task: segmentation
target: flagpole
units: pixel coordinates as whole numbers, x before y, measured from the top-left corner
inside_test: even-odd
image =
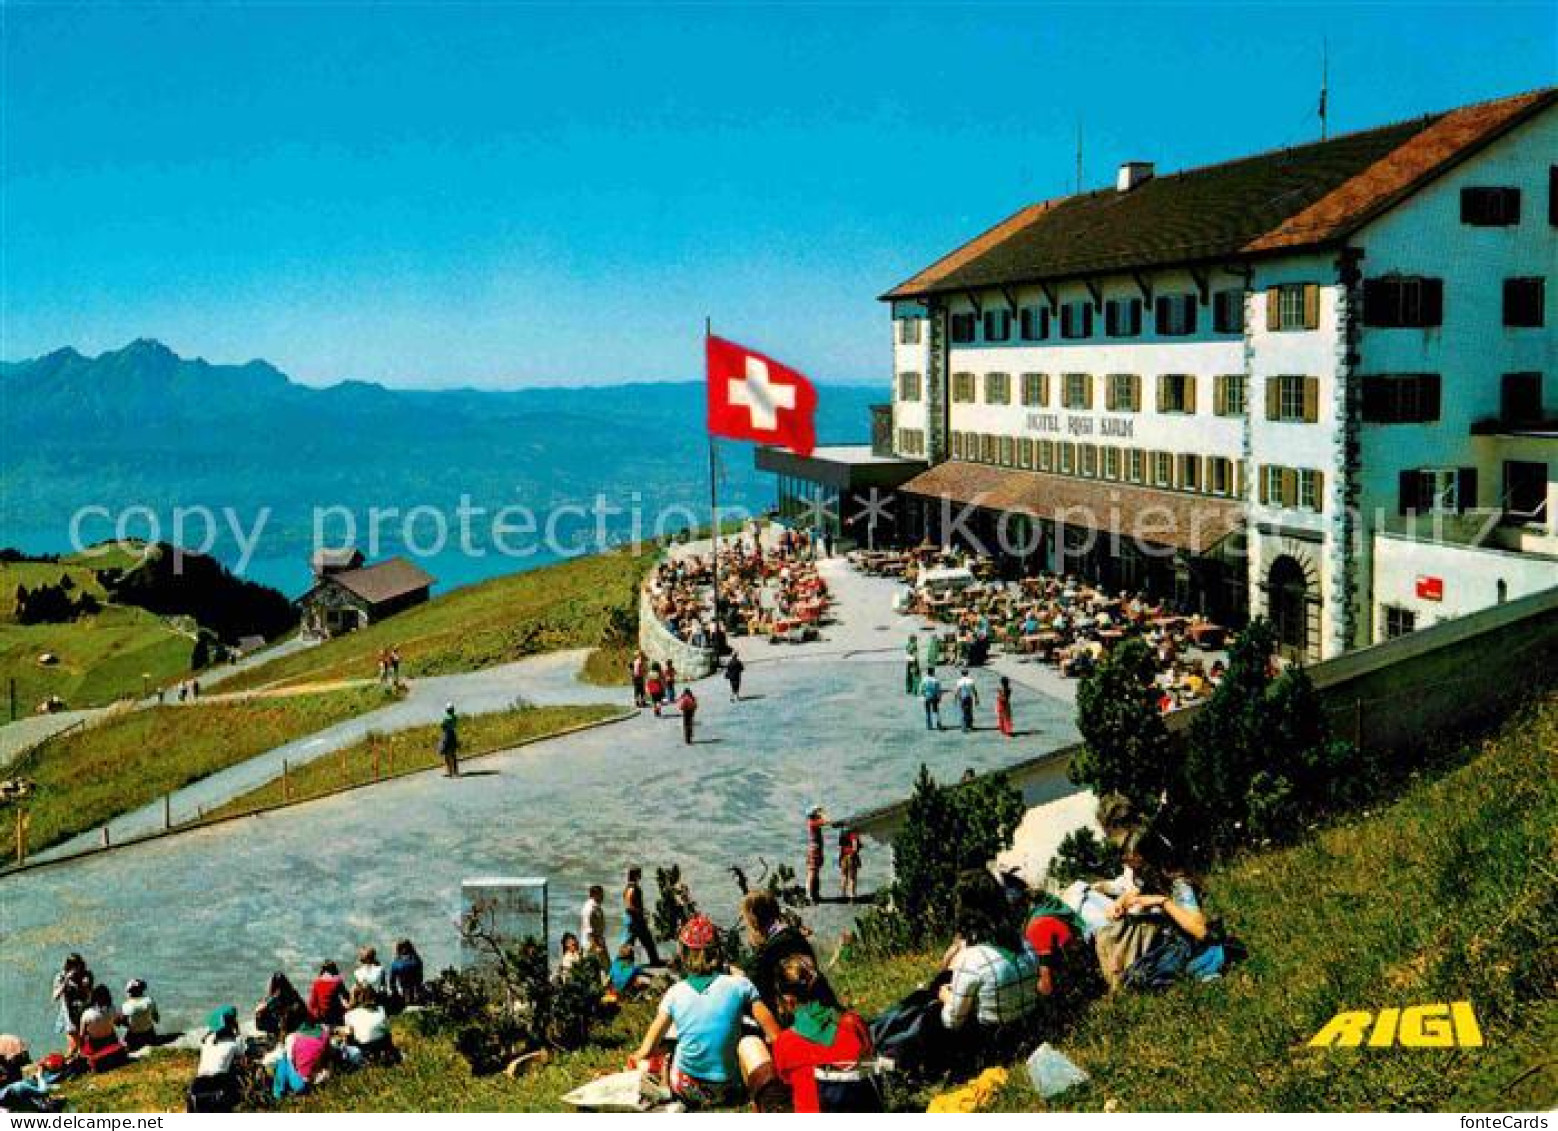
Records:
[[[716,444],[713,432],[708,430],[708,446],[709,483],[712,547],[713,610],[716,630],[713,635],[717,640],[722,622],[720,606],[721,601],[720,586],[719,552],[720,538],[717,497],[717,477]],[[706,355],[708,340],[712,335],[711,318],[705,317],[705,333]],[[714,662],[718,667],[718,654]],[[710,377],[706,371],[706,381]]]

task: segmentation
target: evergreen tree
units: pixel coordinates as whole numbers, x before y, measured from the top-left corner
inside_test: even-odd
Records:
[[[1153,680],[1158,666],[1149,644],[1137,637],[1122,642],[1082,683],[1078,692],[1078,726],[1086,745],[1072,760],[1068,771],[1072,781],[1101,795],[1116,793],[1127,799],[1136,811],[1150,816],[1158,810],[1164,795],[1180,778],[1180,756],[1164,725]]]

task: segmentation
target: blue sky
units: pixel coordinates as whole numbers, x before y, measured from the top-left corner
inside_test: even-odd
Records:
[[[1125,6],[1025,4],[753,5],[307,4],[4,6],[3,357],[16,359],[70,343],[90,353],[154,335],[181,352],[232,362],[262,355],[310,384],[352,377],[419,387],[696,377],[704,315],[723,333],[765,348],[824,380],[880,380],[891,364],[880,292],[1021,204],[1070,190],[1078,119],[1083,122],[1086,183],[1107,183],[1119,161],[1139,157],[1173,169],[1314,138],[1321,37],[1330,39],[1333,130],[1354,129],[1555,82],[1558,24],[1553,3]]]

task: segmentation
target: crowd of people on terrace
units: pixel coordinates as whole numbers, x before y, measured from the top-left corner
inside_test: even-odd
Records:
[[[361,947],[349,975],[343,975],[335,959],[324,960],[303,994],[283,971],[273,972],[246,1022],[234,1005],[212,1008],[197,1044],[198,1064],[186,1098],[189,1111],[230,1111],[263,1086],[276,1101],[320,1087],[334,1072],[354,1070],[368,1064],[393,1065],[401,1060],[391,1032],[391,1016],[423,1002],[426,985],[422,960],[411,940],[401,939],[386,966],[373,946]],[[109,984],[98,980],[81,954],[71,953],[53,979],[52,998],[57,1008],[56,1029],[65,1042],[64,1052],[51,1052],[34,1063],[27,1045],[14,1035],[0,1035],[0,1111],[54,1110],[54,1089],[75,1076],[118,1069],[143,1049],[178,1042],[182,1034],[161,1031],[161,1015],[145,979],[131,978],[117,1004]]]
[[[781,640],[808,639],[825,616],[829,601],[827,586],[815,567],[818,556],[825,554],[825,541],[805,531],[782,528],[770,546],[763,545],[761,528],[754,523],[746,533],[720,540],[717,552],[670,556],[654,569],[647,584],[654,614],[674,637],[698,647],[709,647],[722,655],[729,637],[750,636]],[[715,618],[713,594],[717,563],[720,618]]]
[[[1199,614],[1179,614],[1168,604],[1136,591],[1112,591],[1069,574],[1042,573],[1016,581],[998,580],[991,560],[952,554],[928,546],[900,554],[859,555],[856,562],[868,571],[903,576],[910,587],[899,600],[900,611],[925,616],[946,629],[931,636],[923,649],[911,638],[907,663],[920,674],[942,664],[982,666],[995,649],[1053,665],[1064,676],[1079,678],[1090,674],[1113,647],[1131,636],[1144,638],[1158,659],[1160,706],[1167,712],[1209,696],[1226,668],[1218,653],[1227,640],[1227,630]],[[967,584],[915,585],[922,570],[964,571],[955,578]]]

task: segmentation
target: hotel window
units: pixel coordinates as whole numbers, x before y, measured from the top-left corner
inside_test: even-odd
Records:
[[[1037,442],[1037,460],[1038,470],[1049,471],[1054,468],[1054,441],[1042,440]]]
[[[1214,415],[1226,417],[1235,417],[1244,415],[1246,404],[1246,377],[1240,374],[1214,376]]]
[[[1155,331],[1160,336],[1186,336],[1195,333],[1197,322],[1197,297],[1192,293],[1158,296],[1155,305]]]
[[[1215,333],[1230,334],[1238,334],[1244,331],[1244,292],[1240,289],[1226,289],[1215,292],[1213,296],[1213,329]]]
[[[971,343],[975,340],[977,319],[973,312],[955,312],[950,315],[950,334],[952,342],[956,344],[964,344]]]
[[[1034,469],[1034,441],[1030,438],[1021,438],[1018,443],[1018,464],[1021,469]]]
[[[1409,512],[1447,514],[1458,514],[1477,505],[1477,468],[1431,468],[1402,471],[1399,476],[1398,513],[1405,514]]]
[[[952,403],[975,403],[976,382],[974,373],[964,372],[952,374]]]
[[[904,372],[899,375],[899,400],[906,402],[919,402],[922,395],[922,384],[921,375],[916,372]]]
[[[1169,414],[1190,414],[1195,412],[1195,379],[1192,375],[1176,374],[1159,375],[1158,383],[1157,412]]]
[[[1521,208],[1521,190],[1517,187],[1468,187],[1461,190],[1460,199],[1461,223],[1472,226],[1510,226],[1519,224]]]
[[[1166,488],[1172,487],[1173,477],[1173,458],[1171,453],[1163,452],[1154,452],[1153,457],[1153,485]]]
[[[1271,331],[1295,331],[1317,329],[1319,322],[1319,309],[1320,289],[1318,285],[1301,283],[1276,286],[1267,289],[1267,329]]]
[[[1132,374],[1111,374],[1106,377],[1106,407],[1109,411],[1128,412],[1140,411],[1140,376]]]
[[[1003,373],[987,373],[984,379],[984,399],[987,404],[1010,404],[1011,397],[1010,380],[1009,374]]]
[[[1381,328],[1425,327],[1441,325],[1443,320],[1443,283],[1442,279],[1401,276],[1390,276],[1364,280],[1363,320],[1366,326]]]
[[[1209,457],[1207,461],[1208,482],[1206,486],[1211,494],[1227,497],[1233,494],[1235,486],[1232,461],[1222,457]]]
[[[924,434],[922,430],[912,429],[899,429],[899,450],[900,454],[915,456],[924,454]]]
[[[1440,419],[1441,379],[1439,374],[1367,375],[1361,379],[1361,416],[1365,423],[1417,423],[1434,422]]]
[[[1500,419],[1507,423],[1528,423],[1541,421],[1543,416],[1542,374],[1537,372],[1504,374],[1501,378],[1500,395]]]
[[[980,461],[988,463],[997,463],[998,448],[996,438],[990,434],[980,434],[979,440],[980,454]]]
[[[1142,300],[1135,297],[1110,299],[1105,304],[1105,332],[1108,337],[1117,338],[1127,338],[1140,336],[1142,327]]]
[[[1266,378],[1266,419],[1277,422],[1291,422],[1314,423],[1318,421],[1319,381],[1317,377],[1283,375]]]
[[[949,439],[950,449],[952,457],[956,459],[962,459],[964,455],[963,433],[956,431],[951,431]]]
[[[899,344],[910,345],[921,343],[923,320],[916,318],[907,318],[899,320]]]
[[[1019,334],[1022,341],[1032,342],[1044,340],[1050,336],[1050,313],[1048,307],[1028,306],[1019,310]]]
[[[1099,459],[1097,445],[1089,443],[1079,444],[1079,473],[1083,476],[1091,478],[1097,476]]]
[[[1058,442],[1059,465],[1058,470],[1064,474],[1074,474],[1076,467],[1076,461],[1075,444],[1067,441]]]
[[[1004,308],[985,311],[983,321],[984,339],[988,342],[1003,342],[1009,340],[1011,333],[1011,318],[1010,311]]]
[[[1200,491],[1202,487],[1201,478],[1201,461],[1199,456],[1191,454],[1180,454],[1178,458],[1178,485],[1181,490],[1190,491]]]
[[[1266,505],[1278,507],[1286,505],[1290,470],[1277,465],[1266,465],[1262,467],[1261,490],[1261,502]]]
[[[1132,448],[1127,451],[1126,459],[1127,471],[1127,479],[1133,483],[1143,483],[1145,476],[1145,453],[1140,449]]]
[[[1088,410],[1092,408],[1092,375],[1077,373],[1064,374],[1064,396],[1063,407],[1074,410]]]
[[[1026,373],[1021,376],[1021,389],[1022,405],[1026,407],[1042,407],[1047,405],[1049,401],[1049,378],[1047,374],[1035,373]]]
[[[1015,440],[1008,436],[1004,436],[999,439],[1000,451],[1000,462],[1003,466],[1012,467],[1015,463]]]
[[[1104,478],[1118,481],[1121,477],[1121,450],[1116,447],[1110,446],[1103,449],[1103,460],[1102,471]]]
[[[1092,337],[1093,328],[1093,308],[1091,302],[1086,300],[1081,300],[1066,303],[1061,306],[1061,337],[1067,339],[1079,339]]]
[[[1381,609],[1384,616],[1384,635],[1387,640],[1397,638],[1412,633],[1415,629],[1415,612],[1401,607],[1382,605]]]
[[[1508,327],[1542,327],[1545,323],[1545,281],[1543,277],[1507,278],[1503,284],[1503,324]]]
[[[1302,508],[1318,512],[1322,510],[1322,475],[1319,471],[1303,469],[1297,473],[1297,486],[1298,492],[1297,505]]]

